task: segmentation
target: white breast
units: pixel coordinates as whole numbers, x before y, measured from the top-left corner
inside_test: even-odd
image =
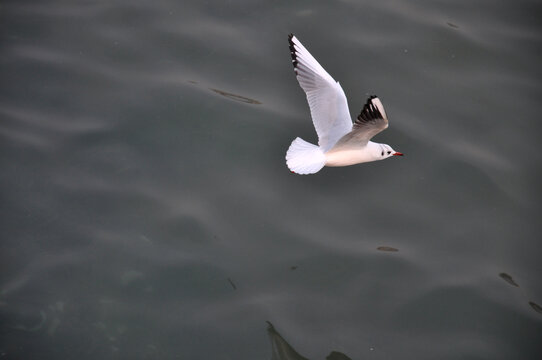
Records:
[[[351,146],[339,146],[331,149],[325,153],[326,161],[325,166],[334,167],[347,166],[381,159],[375,153],[375,148],[377,153],[380,148],[374,142],[370,142],[365,146],[361,147]]]

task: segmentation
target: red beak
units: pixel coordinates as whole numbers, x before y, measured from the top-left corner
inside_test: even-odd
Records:
[[[404,156],[404,154],[399,152],[396,152],[391,155],[395,156]]]

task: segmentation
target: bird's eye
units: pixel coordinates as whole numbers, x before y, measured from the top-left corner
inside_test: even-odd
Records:
[[[390,154],[391,152],[392,151],[388,151],[387,154]]]

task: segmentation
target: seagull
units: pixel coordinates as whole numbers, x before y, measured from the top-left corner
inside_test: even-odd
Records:
[[[313,123],[318,136],[318,146],[310,143],[298,137],[293,140],[286,154],[286,161],[288,168],[294,173],[304,175],[318,173],[324,166],[333,167],[346,166],[385,159],[394,156],[403,156],[403,154],[394,150],[388,145],[370,141],[372,137],[384,130],[388,127],[388,119],[381,101],[378,97],[374,95],[369,97],[356,121],[352,122],[345,93],[339,83],[334,80],[292,33],[288,37],[293,66],[296,77],[307,98]]]

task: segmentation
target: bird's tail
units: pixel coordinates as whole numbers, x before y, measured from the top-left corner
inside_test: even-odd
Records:
[[[299,174],[312,174],[321,170],[325,164],[325,155],[321,149],[317,146],[297,137],[291,144],[286,154],[286,162],[289,169],[293,172]]]

